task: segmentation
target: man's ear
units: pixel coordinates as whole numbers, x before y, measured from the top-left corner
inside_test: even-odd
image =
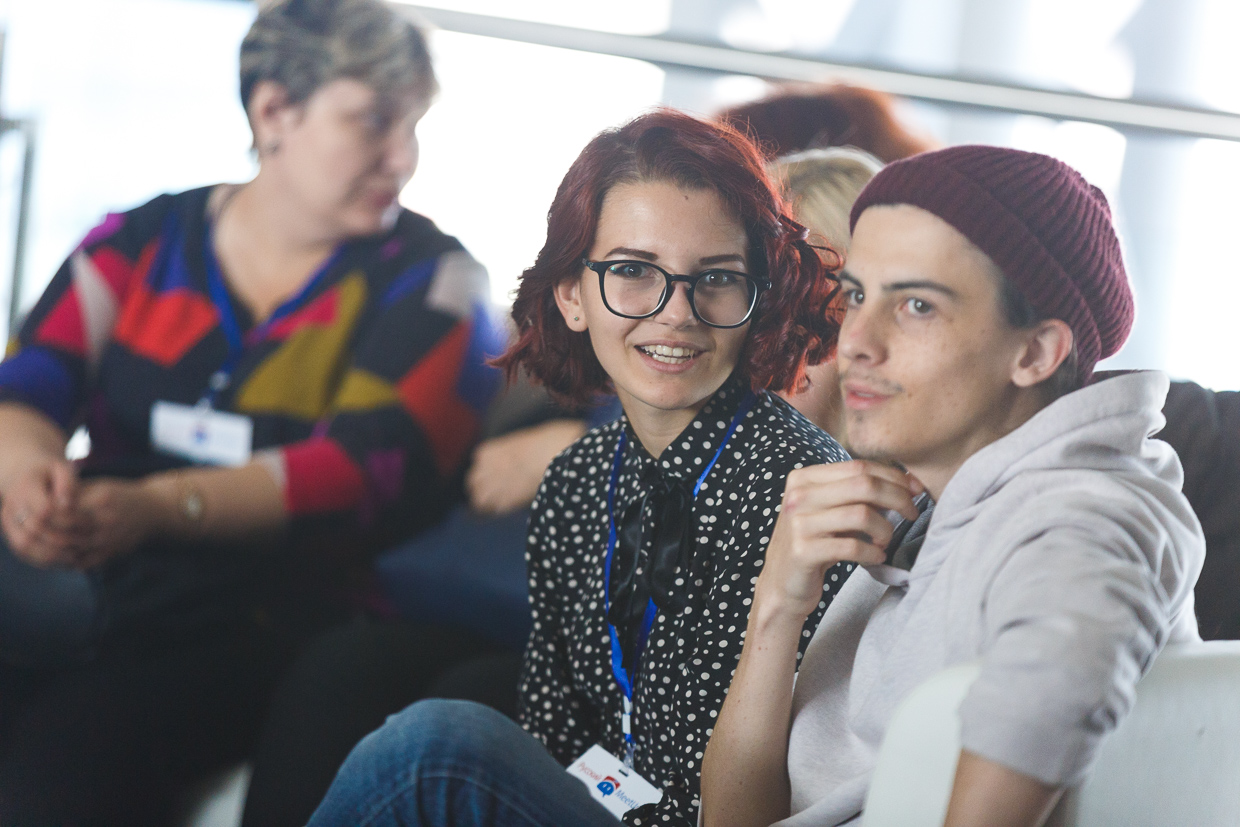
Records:
[[[571,278],[560,282],[554,287],[554,294],[557,305],[569,329],[575,332],[583,332],[587,330],[588,326],[582,304],[581,290],[582,278]]]
[[[282,84],[269,80],[263,80],[256,83],[251,93],[247,112],[254,137],[254,146],[260,155],[269,154],[278,151],[286,131],[300,118],[300,107],[291,103],[287,89]]]
[[[1028,331],[1022,331],[1026,337],[1025,344],[1014,365],[1011,378],[1016,387],[1032,387],[1052,377],[1071,352],[1075,337],[1067,323],[1059,319],[1047,319],[1038,323]]]

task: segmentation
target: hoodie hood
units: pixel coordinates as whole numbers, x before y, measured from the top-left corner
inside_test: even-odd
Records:
[[[930,567],[935,550],[944,551],[943,544],[934,541],[973,521],[979,508],[1016,479],[1028,480],[1042,475],[1051,485],[1054,477],[1073,471],[1105,472],[1143,487],[1153,482],[1180,492],[1184,474],[1178,456],[1168,444],[1153,438],[1166,424],[1161,410],[1169,387],[1169,378],[1159,371],[1134,371],[1103,379],[1057,399],[1014,431],[980,450],[963,463],[944,489],[935,511],[926,547],[917,563],[924,569]],[[1190,533],[1200,536],[1200,527],[1186,502],[1182,511]]]
[[[1149,441],[1166,423],[1161,411],[1170,384],[1166,375],[1156,371],[1141,371],[1114,376],[1060,397],[1011,433],[975,453],[961,467],[946,486],[936,509],[936,518],[942,521],[951,513],[988,498],[1016,476],[1032,471],[1074,469],[1126,473],[1149,473],[1180,489],[1184,477],[1178,458],[1166,443]]]

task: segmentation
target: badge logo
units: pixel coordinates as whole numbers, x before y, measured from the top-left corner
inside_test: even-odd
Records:
[[[597,784],[597,788],[601,791],[604,797],[611,795],[620,787],[620,781],[613,776],[609,775]]]

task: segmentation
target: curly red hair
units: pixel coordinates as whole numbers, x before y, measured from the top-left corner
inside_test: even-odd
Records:
[[[522,274],[512,313],[519,334],[514,344],[494,362],[512,377],[522,366],[557,398],[579,405],[610,389],[610,381],[597,359],[588,336],[568,329],[554,300],[554,288],[562,282],[583,276],[582,258],[592,246],[604,197],[615,185],[645,181],[669,182],[685,189],[713,189],[745,229],[749,243],[748,258],[751,271],[768,277],[773,285],[760,296],[736,370],[754,389],[795,390],[805,386],[805,367],[831,357],[838,331],[837,316],[830,307],[839,284],[818,251],[807,243],[805,229],[785,215],[785,205],[766,172],[760,151],[734,127],[703,121],[673,110],[659,109],[595,136],[579,155],[561,183],[549,211],[547,239],[534,264]]]

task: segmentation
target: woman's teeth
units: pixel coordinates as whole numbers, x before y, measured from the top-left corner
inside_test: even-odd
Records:
[[[698,352],[687,348],[658,345],[652,345],[638,348],[644,353],[657,361],[672,364],[680,364],[696,356]]]

